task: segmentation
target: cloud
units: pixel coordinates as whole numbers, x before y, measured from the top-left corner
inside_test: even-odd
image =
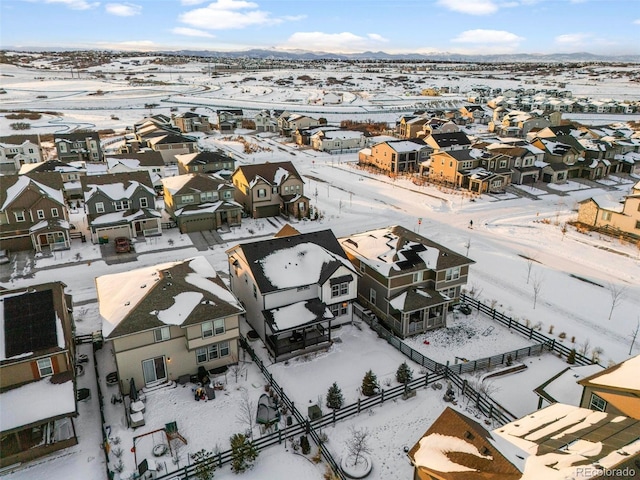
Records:
[[[139,40],[137,41],[109,42],[99,42],[95,45],[100,48],[105,49],[128,51],[152,51],[164,48],[152,41],[148,40]]]
[[[64,5],[71,9],[78,10],[86,10],[98,7],[101,3],[97,2],[90,3],[85,0],[45,0],[45,3],[63,4]]]
[[[198,37],[215,38],[215,35],[211,34],[211,33],[196,29],[184,27],[175,27],[170,31],[175,34],[193,37]]]
[[[576,49],[581,49],[599,47],[617,46],[617,42],[608,39],[603,37],[599,37],[590,33],[571,33],[557,36],[554,40],[556,44],[562,47]]]
[[[484,44],[499,44],[516,45],[525,39],[507,31],[495,30],[476,29],[474,30],[468,30],[460,33],[458,36],[451,40],[452,42],[461,43]]]
[[[486,15],[494,13],[498,10],[498,6],[494,1],[490,0],[438,0],[436,4],[453,11],[473,15]]]
[[[381,45],[387,42],[387,39],[377,34],[368,34],[365,36],[361,36],[348,32],[337,33],[311,32],[296,32],[288,38],[284,44],[279,45],[279,48],[288,49],[300,49],[314,51],[320,51],[341,53],[358,52],[380,48]]]
[[[192,10],[184,13],[180,15],[179,20],[184,23],[194,27],[211,30],[236,29],[242,29],[250,26],[271,25],[275,25],[283,22],[285,18],[273,18],[269,12],[259,10],[256,3],[239,0],[218,0],[205,7]]]
[[[640,19],[637,19],[632,22],[635,24],[640,25]]]
[[[125,17],[139,15],[142,11],[142,6],[138,5],[126,3],[111,3],[105,5],[106,12],[113,15]]]

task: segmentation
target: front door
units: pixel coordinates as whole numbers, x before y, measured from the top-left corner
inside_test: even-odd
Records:
[[[142,363],[143,368],[144,380],[146,385],[159,381],[166,380],[167,376],[164,356],[160,356],[152,359],[144,360]]]

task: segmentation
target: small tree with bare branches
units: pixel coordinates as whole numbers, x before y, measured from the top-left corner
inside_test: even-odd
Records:
[[[242,393],[238,406],[238,410],[236,414],[236,418],[237,422],[246,426],[248,435],[251,440],[253,440],[253,432],[255,425],[255,420],[256,410],[254,402],[251,401],[248,393],[245,389]]]
[[[533,298],[533,309],[537,308],[536,307],[538,297],[542,288],[543,282],[543,278],[536,275],[535,274],[532,280]]]
[[[608,320],[611,320],[612,315],[615,309],[622,301],[626,292],[626,288],[617,284],[610,283],[608,287],[609,292],[611,300],[611,305]]]

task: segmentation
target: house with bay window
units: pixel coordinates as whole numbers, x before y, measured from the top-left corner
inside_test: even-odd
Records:
[[[71,296],[65,293],[66,285],[61,282],[51,282],[18,289],[0,291],[0,316],[3,320],[0,329],[0,412],[0,468],[27,462],[78,443],[74,422],[78,412],[76,396],[76,356]]]
[[[230,288],[239,299],[246,310],[247,321],[261,338],[274,361],[282,361],[294,356],[331,345],[331,327],[352,321],[352,303],[357,294],[358,274],[348,259],[333,233],[329,230],[301,234],[290,226],[286,226],[272,239],[240,244],[227,250],[230,277]]]
[[[245,311],[206,258],[200,256],[181,261],[171,262],[96,278],[96,283],[103,338],[112,345],[122,394],[129,394],[131,379],[139,387],[161,384],[185,375],[195,375],[202,366],[208,371],[236,363],[238,358],[239,318]]]
[[[461,287],[466,284],[470,266],[474,261],[401,226],[392,226],[340,238],[339,242],[350,260],[362,276],[358,284],[358,301],[365,306],[383,323],[402,338],[446,325],[448,308],[459,301]]]
[[[161,215],[155,208],[155,199],[156,195],[150,175],[148,171],[131,171],[133,172],[85,176],[80,178],[85,204],[85,210],[93,242],[97,243],[105,239],[112,240],[118,237],[134,238],[138,236],[148,236],[161,235]]]

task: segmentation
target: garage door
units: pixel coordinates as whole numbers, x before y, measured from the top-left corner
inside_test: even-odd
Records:
[[[213,217],[207,217],[209,218],[191,219],[181,219],[180,224],[180,232],[185,233],[196,232],[206,230],[211,230],[215,229],[215,223]]]
[[[277,216],[280,214],[280,205],[267,205],[269,206],[256,207],[256,218],[261,218]]]
[[[131,236],[129,226],[118,226],[116,227],[105,227],[96,229],[96,232],[94,241],[98,242],[100,237],[108,237],[109,241],[113,241],[116,237],[125,237],[129,238]]]

